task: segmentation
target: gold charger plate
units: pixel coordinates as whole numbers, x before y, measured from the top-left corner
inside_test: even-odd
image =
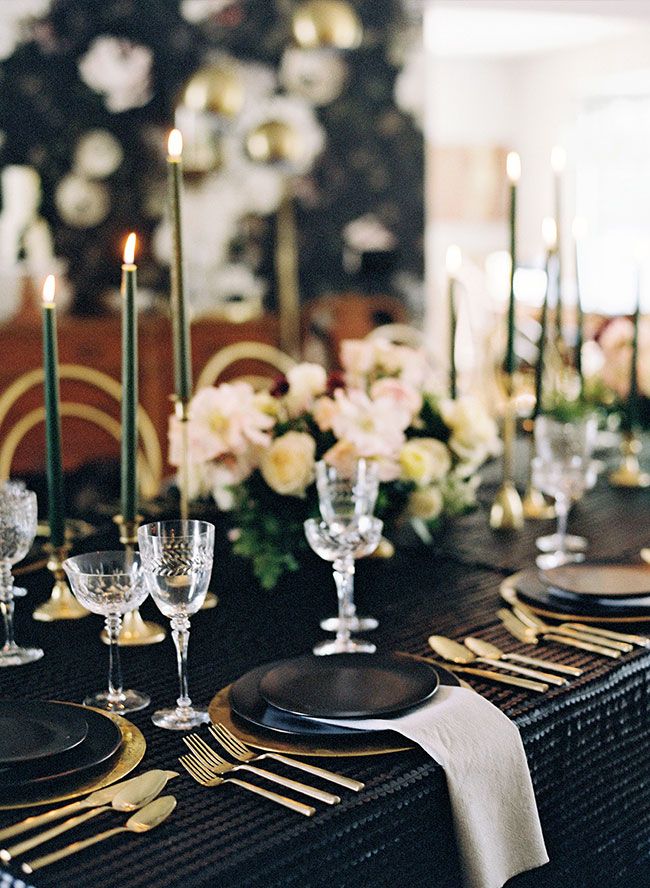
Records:
[[[409,751],[413,749],[414,745],[400,746],[379,746],[376,741],[372,743],[361,740],[349,743],[337,742],[336,747],[324,747],[305,740],[284,740],[279,737],[251,733],[248,729],[233,720],[229,702],[230,684],[216,693],[209,705],[208,712],[212,722],[223,724],[246,744],[256,749],[266,752],[277,752],[312,757],[357,757]]]
[[[88,794],[117,782],[130,773],[143,759],[146,749],[146,741],[141,731],[133,724],[123,717],[116,714],[111,714],[93,707],[86,707],[116,722],[120,730],[122,737],[120,750],[109,771],[88,781],[72,790],[64,793],[44,793],[42,797],[31,798],[27,801],[25,796],[21,798],[18,794],[12,804],[0,804],[0,810],[11,810],[48,805],[69,800]]]
[[[632,617],[621,617],[589,616],[582,614],[574,614],[567,612],[557,612],[549,610],[531,602],[527,599],[521,603],[517,595],[516,582],[524,571],[520,571],[502,581],[499,589],[501,597],[509,604],[524,603],[530,610],[543,617],[549,617],[564,622],[573,620],[585,623],[597,625],[601,623],[609,624],[632,623],[643,623],[650,622],[650,614]]]

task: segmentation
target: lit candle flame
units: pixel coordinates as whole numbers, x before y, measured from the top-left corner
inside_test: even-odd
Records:
[[[123,254],[124,264],[130,265],[134,264],[136,241],[136,234],[132,231],[127,238]]]
[[[557,145],[552,148],[551,155],[551,167],[556,174],[559,174],[563,172],[566,166],[566,162],[567,158],[566,151],[562,146]]]
[[[519,179],[521,175],[521,162],[519,154],[515,151],[507,153],[506,164],[506,170],[508,178],[512,184],[516,183]]]
[[[556,220],[551,217],[545,217],[542,222],[542,237],[546,248],[550,251],[554,250],[557,244],[557,227]]]
[[[462,253],[460,248],[458,245],[452,244],[447,248],[446,255],[446,269],[449,276],[454,277],[460,271],[462,264]]]
[[[44,304],[50,305],[54,305],[55,289],[55,276],[51,274],[47,276],[43,286],[42,297]]]
[[[177,159],[182,156],[183,142],[181,131],[177,129],[173,129],[169,134],[168,143],[168,153],[169,157]]]
[[[583,239],[587,235],[588,229],[588,224],[586,218],[577,216],[573,221],[572,230],[573,236],[576,241]]]

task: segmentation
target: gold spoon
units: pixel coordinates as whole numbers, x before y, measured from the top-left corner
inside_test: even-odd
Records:
[[[510,668],[511,661],[550,670],[577,677],[582,674],[582,670],[575,667],[568,666],[541,659],[529,657],[523,655],[506,653],[495,645],[484,640],[472,637],[466,637],[464,643],[476,656],[489,657],[502,663]],[[567,679],[561,679],[557,682],[550,682],[554,684],[567,684]],[[541,672],[546,676],[545,680],[548,680],[548,674]]]
[[[23,832],[31,830],[67,816],[83,809],[99,807],[111,803],[117,794],[124,789],[148,774],[165,774],[168,780],[178,776],[178,772],[169,770],[161,771],[154,769],[143,774],[98,790],[85,798],[59,808],[54,808],[42,814],[29,817],[0,831],[0,841],[5,841]]]
[[[146,806],[157,797],[168,782],[168,778],[165,771],[150,771],[132,780],[115,795],[110,804],[94,808],[86,813],[73,817],[54,827],[13,846],[0,851],[0,859],[6,862],[59,835],[101,814],[110,811],[132,812]]]
[[[57,851],[25,863],[21,865],[23,872],[30,874],[41,868],[78,852],[92,845],[124,832],[130,831],[136,833],[147,832],[162,823],[172,812],[176,806],[176,799],[172,796],[164,796],[154,800],[137,813],[131,816],[124,826],[110,829],[84,840],[73,843]]]
[[[428,640],[429,646],[439,655],[451,662],[463,665],[471,665],[477,663],[503,669],[510,672],[550,684],[561,686],[566,684],[566,680],[550,674],[527,668],[523,666],[501,662],[499,658],[493,658],[486,655],[476,655],[471,649],[443,636],[431,635]]]

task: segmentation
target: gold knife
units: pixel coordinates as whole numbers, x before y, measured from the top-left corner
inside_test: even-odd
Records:
[[[643,636],[632,634],[623,633],[577,622],[572,622],[560,624],[564,627],[568,627],[580,631],[586,631],[592,635],[596,635],[608,639],[623,642],[642,647],[650,647],[650,638]]]
[[[632,650],[631,646],[623,643],[608,641],[603,638],[572,630],[565,630],[560,627],[546,623],[524,604],[520,603],[513,605],[513,612],[522,622],[547,639],[549,633],[553,634],[553,640],[557,641],[559,636],[563,639],[571,639],[579,641],[582,645],[591,645],[583,649],[614,658],[620,657],[621,653]]]
[[[510,685],[539,692],[546,692],[549,687],[547,684],[522,678],[518,678],[497,672],[470,667],[451,666],[447,663],[443,663],[432,658],[405,652],[397,652],[400,656],[405,656],[441,667],[447,669],[453,673],[457,673],[473,675],[487,679],[494,682]]]

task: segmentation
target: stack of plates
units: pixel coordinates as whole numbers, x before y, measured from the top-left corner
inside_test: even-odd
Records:
[[[531,570],[523,572],[516,577],[515,587],[518,594],[525,602],[555,610],[561,613],[596,618],[619,619],[623,620],[646,619],[650,617],[650,565],[591,564],[576,564],[541,571]]]
[[[98,711],[68,703],[18,702],[0,702],[0,797],[3,806],[14,803],[27,804],[66,795],[113,770],[123,751],[123,734],[119,722]]]
[[[322,657],[309,655],[259,666],[244,675],[230,687],[227,699],[233,724],[246,732],[247,739],[258,738],[258,748],[280,748],[283,740],[294,748],[306,750],[327,747],[342,754],[343,747],[353,753],[361,748],[370,752],[373,745],[381,752],[391,740],[394,747],[397,737],[389,732],[374,732],[327,724],[313,720],[320,718],[344,719],[391,718],[423,703],[434,695],[440,684],[458,686],[458,679],[444,668],[394,655],[341,654]],[[210,708],[213,721],[224,720],[223,698],[218,694]]]

